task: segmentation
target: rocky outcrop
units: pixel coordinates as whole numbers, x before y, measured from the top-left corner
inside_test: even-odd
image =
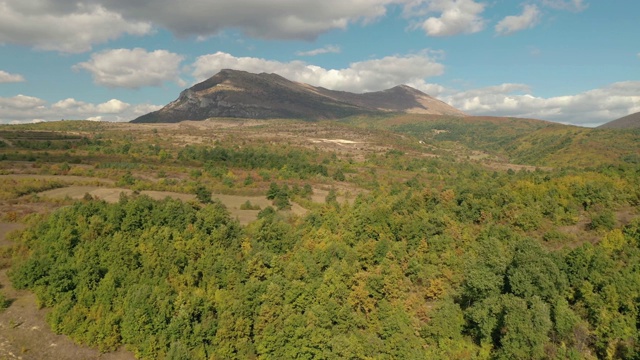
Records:
[[[187,120],[202,120],[210,118],[247,118],[258,119],[291,118],[312,120],[341,118],[354,115],[387,112],[408,112],[464,116],[462,112],[413,88],[403,85],[385,91],[360,94],[330,90],[290,81],[276,74],[255,74],[234,70],[223,70],[214,76],[182,92],[178,98],[159,110],[142,116],[132,121],[138,123],[177,122]]]

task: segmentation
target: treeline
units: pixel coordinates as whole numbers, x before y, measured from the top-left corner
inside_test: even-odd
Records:
[[[508,158],[511,163],[545,166],[570,166],[587,167],[628,161],[629,157],[637,157],[637,145],[640,140],[640,131],[633,129],[618,130],[610,129],[593,129],[549,123],[535,120],[515,119],[469,119],[452,118],[428,121],[424,121],[388,126],[392,130],[410,135],[441,148],[463,146],[470,150],[477,150]]]
[[[271,149],[265,147],[257,148],[248,147],[236,148],[217,146],[213,147],[193,146],[188,146],[178,152],[178,160],[198,161],[204,164],[206,168],[214,169],[222,167],[231,168],[254,169],[283,170],[294,174],[303,179],[316,175],[328,176],[328,168],[317,159],[317,154],[304,150],[287,148],[277,152]]]
[[[75,135],[70,135],[58,132],[38,131],[0,131],[0,137],[11,143],[13,147],[24,149],[37,150],[57,150],[61,149],[66,150],[82,146],[90,145],[94,143],[92,139]],[[8,144],[2,143],[1,148]]]
[[[169,200],[157,202],[145,197],[123,198],[115,205],[91,200],[58,210],[23,233],[11,277],[16,287],[33,289],[42,305],[53,308],[47,319],[55,331],[68,334],[78,341],[110,351],[125,343],[139,358],[189,359],[193,358],[326,359],[363,358],[430,359],[634,359],[640,348],[638,327],[640,288],[640,220],[621,226],[615,216],[615,209],[638,205],[638,167],[609,167],[591,171],[493,173],[457,164],[444,169],[448,175],[437,185],[419,178],[358,196],[351,205],[330,201],[302,218],[285,218],[271,208],[262,210],[257,221],[241,228],[220,203],[198,205]],[[596,244],[574,237],[572,246],[550,252],[544,244],[566,240],[559,226],[576,225],[587,216],[592,226],[581,230],[602,240]],[[275,200],[282,189],[273,185],[270,193]]]
[[[43,191],[64,187],[64,183],[56,180],[40,179],[0,178],[0,200],[5,200],[18,198],[18,197]]]

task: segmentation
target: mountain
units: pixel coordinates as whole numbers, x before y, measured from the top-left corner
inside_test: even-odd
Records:
[[[360,94],[330,90],[288,80],[276,74],[255,74],[242,71],[225,69],[212,77],[182,92],[178,98],[161,109],[139,117],[131,122],[138,123],[171,123],[186,120],[203,120],[215,117],[250,118],[259,119],[279,118],[315,119],[336,119],[354,115],[387,112],[401,112],[461,116],[465,114],[443,102],[406,85],[402,85],[383,91]]]
[[[640,128],[640,112],[638,112],[633,114],[625,116],[602,125],[597,128],[620,129],[633,129]]]

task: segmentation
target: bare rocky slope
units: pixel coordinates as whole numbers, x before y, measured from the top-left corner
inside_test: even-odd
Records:
[[[182,92],[178,98],[161,109],[139,117],[131,122],[138,123],[169,123],[187,120],[202,120],[217,117],[264,119],[279,118],[292,118],[313,120],[342,118],[353,115],[389,112],[400,112],[460,116],[465,114],[445,103],[406,85],[402,85],[383,91],[360,94],[330,90],[288,80],[279,75],[262,73],[258,74],[235,70],[223,70],[212,77]]]
[[[640,112],[637,112],[612,121],[602,125],[597,128],[620,129],[636,129],[640,128]]]

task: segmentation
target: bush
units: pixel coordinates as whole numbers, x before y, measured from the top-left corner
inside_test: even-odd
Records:
[[[196,187],[195,192],[195,194],[198,201],[202,203],[211,203],[211,200],[212,192],[204,186],[200,184]]]
[[[258,205],[255,205],[253,204],[248,200],[240,206],[240,210],[259,210],[262,208]]]
[[[1,293],[0,294],[0,312],[3,311],[8,308],[11,304],[11,300],[7,299],[5,295]]]
[[[593,215],[592,214],[591,221],[588,227],[592,230],[602,230],[609,231],[613,229],[616,224],[615,215],[610,211],[606,210]]]

